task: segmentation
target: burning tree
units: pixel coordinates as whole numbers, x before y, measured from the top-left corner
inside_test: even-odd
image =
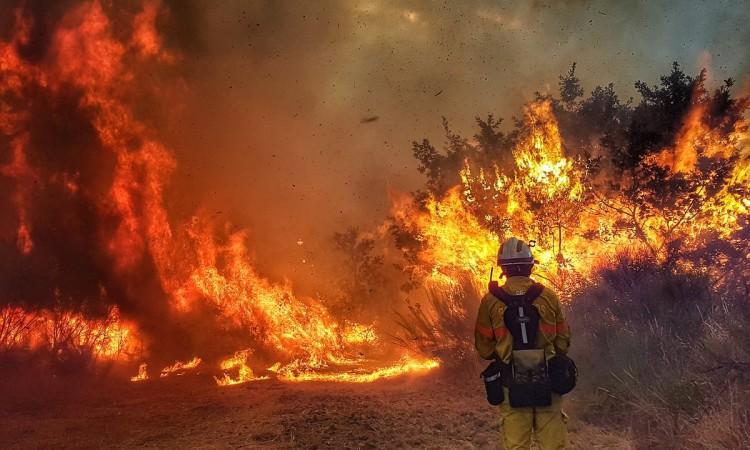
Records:
[[[239,369],[245,378],[254,378],[247,359],[251,353],[283,379],[371,379],[435,367],[438,361],[403,353],[384,355],[381,362],[364,361],[362,350],[380,340],[372,325],[337,319],[321,300],[297,295],[288,280],[270,280],[259,274],[247,244],[247,230],[219,221],[202,207],[183,220],[174,220],[165,192],[178,163],[175,153],[162,142],[160,104],[179,104],[187,87],[179,75],[180,49],[170,47],[156,25],[171,23],[166,4],[149,0],[123,5],[93,0],[62,5],[48,10],[26,2],[18,4],[0,43],[0,200],[4,213],[0,222],[0,349],[19,348],[29,351],[47,347],[52,355],[82,354],[130,361],[134,353],[122,350],[146,344],[146,356],[158,360],[180,358],[164,371],[193,369],[206,356],[217,370]],[[357,252],[369,252],[367,241],[352,244]],[[147,365],[141,369],[135,379],[147,379]],[[361,288],[361,272],[353,288]],[[378,265],[376,256],[367,265]]]
[[[640,82],[635,84],[644,99],[630,114],[630,123],[623,134],[628,140],[603,139],[602,143],[612,156],[610,170],[605,172],[604,184],[596,186],[598,204],[605,212],[619,216],[618,225],[642,243],[655,258],[674,259],[681,249],[694,247],[705,232],[714,231],[726,237],[737,229],[737,220],[747,213],[747,124],[742,116],[749,106],[747,98],[732,99],[730,92],[733,83],[731,79],[710,94],[705,86],[705,69],[695,77],[689,77],[675,64],[670,74],[662,77],[660,85],[651,87]]]
[[[480,131],[471,142],[449,131],[444,154],[436,150],[427,140],[413,144],[414,155],[421,162],[420,171],[427,174],[429,192],[416,195],[414,207],[404,200],[394,206],[395,235],[411,234],[416,245],[402,247],[412,264],[421,265],[423,274],[440,283],[437,273],[453,277],[449,272],[469,272],[479,281],[485,279],[499,241],[510,233],[535,240],[542,270],[539,274],[568,295],[585,280],[591,268],[619,252],[641,247],[664,264],[689,264],[682,256],[720,238],[735,250],[741,242],[731,236],[741,230],[750,206],[748,191],[748,127],[743,115],[750,105],[747,98],[735,98],[731,95],[732,79],[709,93],[704,70],[694,77],[687,76],[676,63],[656,87],[635,83],[642,100],[636,105],[620,103],[612,85],[595,88],[585,100],[574,67],[560,79],[561,99],[537,94],[537,99],[526,106],[513,131],[505,136],[498,128],[500,121],[479,122]],[[460,244],[439,239],[456,228],[463,237]],[[458,246],[479,250],[478,255],[469,250],[460,258]],[[452,172],[461,180],[450,186]],[[462,157],[463,165],[456,169],[456,158]],[[507,157],[512,154],[513,167],[508,168]],[[488,159],[487,154],[504,155]]]

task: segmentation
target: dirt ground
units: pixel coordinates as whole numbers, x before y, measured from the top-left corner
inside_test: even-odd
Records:
[[[66,381],[36,386],[30,382],[5,380],[0,405],[0,449],[27,448],[221,448],[398,449],[482,449],[499,448],[500,429],[496,410],[485,403],[479,381],[450,382],[433,375],[400,378],[361,385],[334,383],[285,383],[267,380],[220,388],[207,375],[189,375],[135,383],[111,380]],[[569,398],[567,409],[571,415],[571,448],[629,448],[625,439],[575,421],[575,411],[584,406]]]

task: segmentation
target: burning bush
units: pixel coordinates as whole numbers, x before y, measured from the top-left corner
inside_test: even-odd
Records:
[[[439,286],[435,285],[426,287],[426,296],[428,303],[424,307],[418,302],[409,302],[407,312],[396,312],[396,321],[401,331],[395,338],[399,344],[420,353],[436,355],[444,362],[447,368],[456,371],[473,373],[478,366],[473,345],[473,340],[476,312],[483,294],[470,277],[466,276],[461,278],[456,284]]]
[[[38,318],[33,314],[29,314],[21,308],[15,307],[6,307],[0,310],[0,353],[6,353],[13,350],[26,347],[31,338],[31,335],[37,327],[37,322]]]
[[[101,360],[112,360],[134,354],[137,338],[127,325],[122,321],[117,307],[112,307],[105,317],[96,319],[87,317],[83,314],[61,309],[29,312],[17,307],[6,307],[0,311],[0,357],[12,358],[25,350],[44,355],[56,373],[67,372],[78,372],[90,369],[95,362]]]
[[[413,152],[427,178],[427,190],[394,203],[392,232],[397,245],[405,254],[405,267],[414,279],[440,283],[442,278],[455,279],[459,273],[469,273],[483,283],[500,240],[512,234],[537,241],[535,253],[541,264],[538,273],[568,298],[590,278],[591,269],[626,248],[646,252],[665,265],[691,264],[684,256],[722,242],[724,254],[741,251],[746,241],[737,235],[750,212],[750,153],[747,123],[743,116],[750,103],[747,97],[733,98],[730,79],[710,93],[706,85],[706,71],[688,77],[676,63],[657,86],[635,83],[642,98],[636,106],[621,103],[612,86],[598,87],[584,100],[574,69],[561,78],[561,99],[542,95],[526,106],[513,131],[507,134],[501,131],[499,119],[476,120],[480,131],[468,140],[446,128],[446,147],[440,152],[427,140],[413,143]]]

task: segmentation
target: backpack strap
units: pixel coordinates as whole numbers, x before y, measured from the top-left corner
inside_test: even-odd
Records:
[[[527,290],[524,294],[524,303],[531,304],[540,296],[544,289],[543,285],[539,283],[533,283]]]
[[[530,286],[524,294],[518,295],[513,295],[508,293],[500,287],[497,281],[493,281],[489,283],[489,292],[501,301],[507,306],[522,304],[531,304],[539,297],[544,289],[543,285],[539,283],[535,283]]]

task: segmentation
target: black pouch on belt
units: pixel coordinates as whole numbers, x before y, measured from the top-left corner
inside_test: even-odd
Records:
[[[507,364],[502,363],[501,361],[495,360],[482,372],[480,376],[484,383],[485,387],[487,400],[490,405],[496,406],[501,404],[504,400],[503,381],[509,368]]]
[[[558,394],[563,395],[568,393],[573,390],[577,383],[578,371],[574,361],[569,357],[561,353],[558,353],[548,361],[548,364],[552,391]]]

